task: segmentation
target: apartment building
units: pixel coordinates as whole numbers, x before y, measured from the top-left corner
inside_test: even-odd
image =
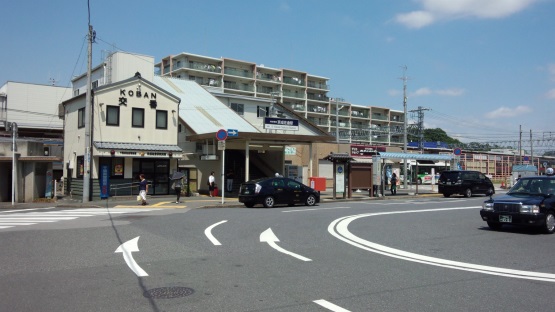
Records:
[[[194,81],[203,86],[211,92],[270,99],[281,104],[299,114],[336,138],[339,143],[350,143],[374,145],[403,146],[404,112],[383,107],[365,106],[354,104],[342,99],[332,98],[328,96],[330,90],[329,78],[319,76],[296,70],[272,68],[246,61],[241,61],[228,58],[216,58],[188,53],[183,53],[163,58],[159,63],[155,64],[155,73],[162,76],[169,76]]]

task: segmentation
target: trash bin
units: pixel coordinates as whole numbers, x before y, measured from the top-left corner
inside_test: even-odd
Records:
[[[218,196],[218,187],[214,187],[213,195],[214,197]]]

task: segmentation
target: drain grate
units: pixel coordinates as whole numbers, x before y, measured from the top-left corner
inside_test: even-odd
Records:
[[[160,288],[156,288],[148,290],[143,293],[143,296],[147,298],[158,299],[169,299],[183,297],[191,295],[195,292],[193,289],[185,287],[162,287]]]

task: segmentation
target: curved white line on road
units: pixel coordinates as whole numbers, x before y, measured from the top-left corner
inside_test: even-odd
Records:
[[[494,275],[550,282],[555,282],[555,274],[517,270],[467,263],[426,256],[413,253],[389,247],[368,241],[358,237],[351,233],[348,229],[349,224],[353,221],[360,218],[383,215],[443,211],[482,208],[478,206],[476,207],[469,207],[447,208],[417,210],[386,212],[362,214],[344,217],[334,220],[328,227],[328,232],[337,238],[359,248],[376,253],[391,257],[414,262],[455,269]]]
[[[312,301],[315,303],[325,308],[334,312],[350,312],[350,311],[338,306],[323,299],[318,300]]]
[[[204,232],[208,239],[215,245],[221,245],[221,243],[212,235],[211,230],[215,227],[223,223],[227,222],[227,220],[223,220],[210,226],[207,228],[206,228]]]

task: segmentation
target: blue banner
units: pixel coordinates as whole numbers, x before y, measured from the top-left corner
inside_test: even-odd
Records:
[[[109,181],[110,177],[109,166],[105,165],[102,165],[100,171],[99,184],[100,182],[100,197],[101,199],[105,199],[109,197],[109,192],[110,188]]]

